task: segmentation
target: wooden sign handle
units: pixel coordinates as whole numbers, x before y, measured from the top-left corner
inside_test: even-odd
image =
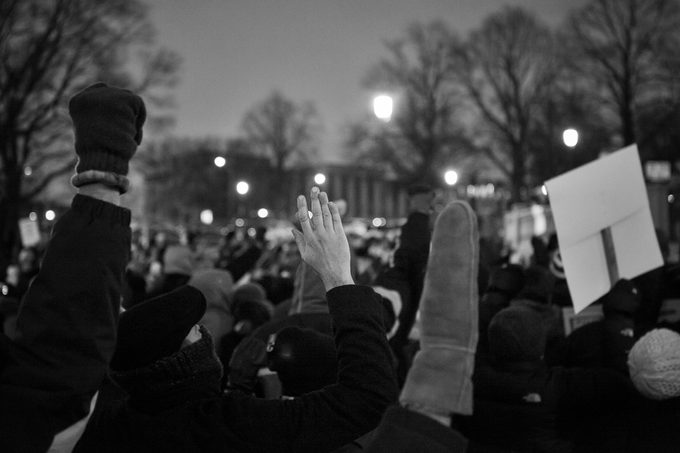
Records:
[[[613,287],[619,279],[619,272],[615,253],[615,249],[613,241],[610,226],[601,230],[600,232],[603,242],[604,249],[607,266],[610,282],[610,286]]]

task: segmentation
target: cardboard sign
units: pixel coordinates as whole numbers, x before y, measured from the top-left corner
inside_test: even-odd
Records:
[[[41,237],[39,228],[37,222],[29,219],[30,218],[21,218],[19,222],[20,235],[23,247],[31,247],[36,245],[40,243]]]
[[[662,265],[663,261],[653,224],[640,161],[637,146],[632,145],[546,182],[568,286],[576,314],[608,292],[618,278],[630,279]]]

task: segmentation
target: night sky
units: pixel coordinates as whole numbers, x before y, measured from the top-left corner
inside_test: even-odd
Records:
[[[209,137],[236,137],[244,113],[276,88],[293,101],[313,101],[323,121],[322,154],[325,160],[338,160],[343,126],[370,111],[372,94],[362,89],[361,81],[371,65],[387,54],[383,42],[402,36],[407,25],[414,21],[428,22],[434,19],[446,20],[461,36],[479,26],[486,16],[507,4],[520,5],[534,12],[549,25],[559,25],[570,9],[584,4],[585,0],[518,0],[512,1],[484,0],[202,0],[191,2],[180,0],[148,0],[152,20],[158,31],[158,43],[178,52],[184,60],[176,93],[176,125],[170,132],[176,136]]]

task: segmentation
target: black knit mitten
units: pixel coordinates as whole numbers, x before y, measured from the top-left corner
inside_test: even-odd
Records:
[[[69,109],[75,131],[75,147],[79,160],[71,183],[76,187],[92,183],[101,183],[117,188],[122,194],[128,190],[129,182],[126,177],[128,170],[128,164],[142,140],[142,127],[146,118],[146,109],[142,99],[128,90],[108,86],[103,83],[96,83],[77,94],[70,100]]]

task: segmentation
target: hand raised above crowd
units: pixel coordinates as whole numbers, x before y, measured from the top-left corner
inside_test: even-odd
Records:
[[[318,187],[312,187],[310,198],[312,217],[309,217],[306,198],[303,194],[297,197],[297,214],[302,231],[292,230],[303,260],[317,271],[322,280],[327,291],[341,285],[354,284],[350,269],[350,251],[338,207],[333,203],[329,203],[327,193],[319,191]]]

